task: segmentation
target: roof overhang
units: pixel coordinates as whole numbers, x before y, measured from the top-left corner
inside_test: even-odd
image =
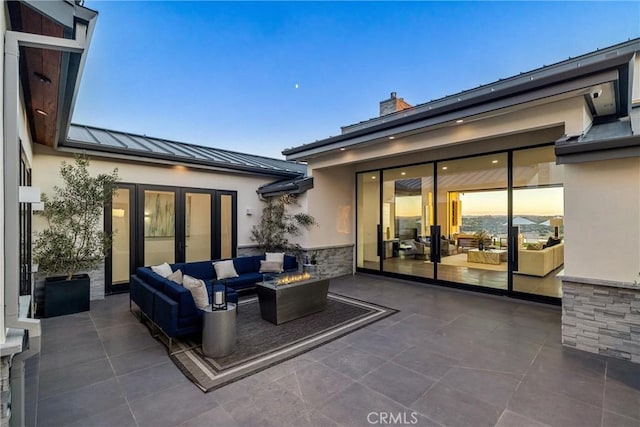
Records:
[[[43,47],[37,44],[21,43],[19,50],[20,62],[20,79],[24,96],[28,125],[33,142],[55,147],[66,138],[89,45],[97,16],[96,12],[82,6],[75,1],[10,1],[8,7],[12,31],[29,34],[71,40],[81,37],[85,44],[85,48],[79,51],[61,50]],[[84,34],[76,34],[80,30]]]
[[[303,193],[313,188],[313,177],[302,177],[289,180],[276,182],[264,185],[258,188],[257,193],[262,197],[273,197],[285,194],[298,195]]]
[[[338,150],[352,148],[366,143],[381,142],[391,137],[404,136],[458,120],[507,108],[581,89],[590,89],[598,87],[610,88],[615,92],[610,95],[615,101],[615,117],[622,117],[627,115],[631,107],[631,91],[635,53],[640,50],[640,39],[628,42],[503,80],[465,92],[420,105],[407,110],[374,119],[348,127],[349,131],[340,135],[282,151],[288,160],[305,160]],[[585,101],[589,97],[585,94]]]

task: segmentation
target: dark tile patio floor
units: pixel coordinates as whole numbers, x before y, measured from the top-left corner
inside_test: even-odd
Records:
[[[358,274],[332,280],[330,291],[399,309],[399,313],[279,365],[206,394],[186,379],[168,358],[165,348],[151,337],[147,329],[129,312],[128,295],[117,295],[92,303],[91,312],[42,320],[41,354],[28,360],[26,367],[27,395],[35,407],[25,416],[29,425],[46,426],[357,426],[395,424],[434,426],[640,426],[640,365],[563,348],[560,343],[560,308],[547,306]]]

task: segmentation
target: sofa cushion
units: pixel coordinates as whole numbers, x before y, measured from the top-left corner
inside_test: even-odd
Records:
[[[296,270],[298,269],[298,264],[297,260],[295,256],[287,255],[284,258],[283,268],[285,271]]]
[[[233,264],[238,275],[241,275],[247,273],[253,272],[257,272],[256,263],[255,257],[251,256],[245,257],[239,257],[232,260]]]
[[[179,269],[178,269],[168,276],[165,278],[172,281],[178,284],[182,284],[183,280],[183,275],[181,270]]]
[[[256,272],[244,274],[236,278],[227,279],[225,282],[227,286],[237,290],[238,289],[243,289],[256,286],[255,284],[262,281],[262,274]]]
[[[166,277],[170,275],[173,271],[168,263],[164,263],[156,266],[151,266],[151,270],[162,277]]]
[[[137,275],[140,279],[144,281],[150,286],[158,291],[162,291],[164,287],[166,279],[162,278],[157,274],[152,271],[149,267],[138,267],[137,271]]]
[[[203,280],[199,279],[193,277],[188,275],[184,275],[183,280],[183,286],[188,289],[191,293],[196,306],[201,310],[205,308],[209,305],[209,298],[205,284]]]
[[[271,261],[265,261],[261,260],[260,263],[260,268],[259,273],[279,273],[283,272],[283,267],[282,263]]]
[[[178,304],[178,317],[185,317],[193,315],[199,311],[196,306],[192,295],[189,289],[170,281],[163,279],[165,281],[165,285],[161,292],[165,294],[169,298]]]
[[[216,277],[220,280],[231,278],[238,277],[238,273],[236,272],[233,260],[226,260],[222,261],[218,261],[213,263],[213,269],[214,267]]]
[[[211,280],[214,274],[212,265],[210,261],[203,261],[199,262],[195,262],[185,263],[183,273],[192,277],[206,281]]]

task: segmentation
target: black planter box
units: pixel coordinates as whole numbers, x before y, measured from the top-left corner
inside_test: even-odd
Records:
[[[71,280],[67,280],[65,276],[57,277],[45,278],[44,317],[53,317],[87,311],[90,309],[90,277],[86,274],[73,276]]]

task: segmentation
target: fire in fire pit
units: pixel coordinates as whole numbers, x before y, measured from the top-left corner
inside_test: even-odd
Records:
[[[311,279],[311,275],[307,272],[301,273],[295,274],[288,274],[280,277],[275,280],[275,285],[284,285]]]

